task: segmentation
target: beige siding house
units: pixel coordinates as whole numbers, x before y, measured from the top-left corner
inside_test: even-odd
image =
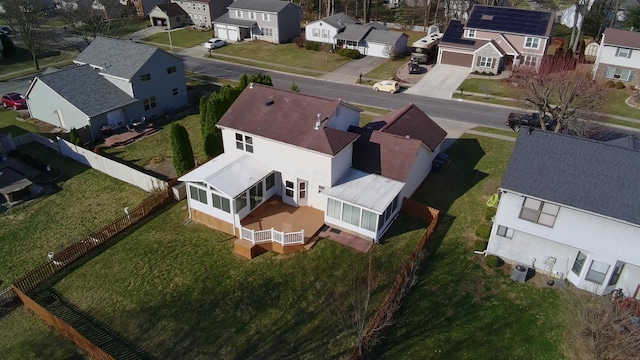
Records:
[[[179,5],[188,15],[191,24],[197,27],[209,29],[213,28],[213,20],[226,13],[228,7],[234,0],[172,0],[171,2]]]

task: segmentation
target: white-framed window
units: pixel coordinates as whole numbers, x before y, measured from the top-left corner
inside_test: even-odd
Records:
[[[485,68],[493,68],[493,64],[494,58],[482,57],[481,57],[479,62],[479,66]]]
[[[303,199],[306,198],[307,189],[306,187],[307,183],[304,181],[300,181],[298,185],[299,185],[298,189],[299,199]]]
[[[256,208],[264,199],[263,194],[263,183],[264,182],[260,181],[251,188],[249,193],[250,197],[249,199],[250,201],[250,209],[252,210]]]
[[[610,266],[608,264],[600,262],[593,260],[588,272],[585,278],[587,280],[593,282],[597,284],[603,284],[607,273]]]
[[[318,193],[321,193],[325,188],[325,186],[319,185],[318,188]]]
[[[514,234],[514,229],[499,225],[497,231],[497,235],[503,237],[510,239],[512,239]]]
[[[608,283],[608,286],[612,286],[617,284],[618,281],[625,264],[624,263],[620,263],[615,266],[612,273],[611,277]]]
[[[151,81],[151,77],[150,73],[146,73],[148,74],[144,74],[140,75],[140,78],[141,82]]]
[[[356,47],[358,44],[358,42],[356,41],[347,40],[346,43],[347,47],[348,46]]]
[[[152,97],[145,98],[143,101],[144,110],[146,111],[151,109],[156,108],[157,105],[155,96],[150,96]]]
[[[629,58],[631,57],[632,49],[628,48],[626,48],[618,47],[617,49],[616,47],[616,52],[615,56],[618,57],[622,57]]]
[[[471,38],[475,38],[476,36],[476,30],[474,29],[469,29],[465,31],[467,32],[466,37]]]
[[[370,211],[363,209],[362,212],[361,228],[371,231],[375,231],[376,227],[376,220],[378,217],[376,214]]]
[[[244,192],[235,199],[235,211],[237,212],[246,207],[247,203],[247,196],[246,192]]]
[[[275,173],[271,173],[265,180],[266,189],[267,191],[274,187],[275,185]]]
[[[250,136],[243,136],[242,134],[236,133],[235,135],[236,141],[236,145],[237,149],[245,151],[251,153],[253,153],[253,146],[252,137]]]
[[[201,11],[201,5],[202,4],[198,3],[196,5],[196,10]]]
[[[597,54],[599,48],[598,46],[588,45],[585,50],[585,55],[588,56],[594,57],[598,55]]]
[[[323,29],[322,32],[322,38],[326,39],[330,39],[329,38],[330,31],[327,29]]]
[[[519,217],[522,219],[550,227],[553,227],[557,215],[560,207],[554,204],[548,203],[532,198],[525,198]]]
[[[524,48],[533,49],[539,49],[540,43],[540,38],[532,37],[526,37],[525,40]]]
[[[341,210],[342,202],[336,200],[331,198],[328,198],[327,209],[327,216],[332,217],[330,218],[340,219]]]
[[[633,77],[633,71],[629,69],[620,68],[614,67],[607,67],[606,74],[605,72],[605,77],[611,79],[617,79],[625,81],[631,81]]]
[[[579,251],[572,267],[572,272],[577,275],[580,276],[582,270],[586,261],[587,257],[585,254]]]
[[[312,28],[312,36],[318,38],[316,37],[320,37],[320,29],[316,28]]]
[[[235,11],[236,15],[237,18],[241,18],[243,17],[242,15],[242,11],[238,10]]]
[[[172,66],[167,68],[167,74],[171,74],[177,72],[177,70],[176,66]]]
[[[294,183],[291,181],[287,181],[289,180],[285,181],[285,195],[292,198],[294,195],[294,191],[295,191],[294,187]]]
[[[229,199],[219,195],[215,193],[212,193],[212,205],[213,207],[228,213],[230,213],[230,203]]]
[[[202,9],[203,11],[207,11],[207,5],[206,4],[202,4]]]
[[[266,13],[262,13],[262,20],[264,21],[268,21],[266,22],[270,21],[270,14]]]
[[[190,194],[190,198],[204,204],[207,204],[207,191],[198,187],[192,186],[194,185],[189,185]]]
[[[255,20],[256,18],[256,13],[254,12],[248,12],[248,18],[251,20]]]
[[[342,213],[342,221],[354,225],[359,226],[360,216],[360,208],[349,204],[344,203],[346,204],[343,204]]]
[[[531,55],[525,55],[522,59],[522,65],[527,66],[535,67],[537,66],[538,58],[537,56]]]
[[[174,88],[173,87],[172,92],[174,96],[179,94],[179,92],[178,88]]]
[[[273,37],[274,35],[274,33],[273,28],[262,28],[262,32],[263,36],[269,37]]]

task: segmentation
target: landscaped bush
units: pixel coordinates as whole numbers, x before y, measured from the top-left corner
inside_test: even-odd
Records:
[[[321,47],[322,44],[318,42],[308,41],[305,44],[305,49],[308,50],[320,51]]]
[[[607,88],[611,88],[615,87],[615,82],[612,80],[607,80],[605,84],[605,85]]]
[[[305,46],[305,39],[303,37],[299,36],[298,36],[293,39],[293,43],[294,43],[300,48],[306,47]]]
[[[503,261],[496,256],[492,255],[489,255],[485,257],[485,265],[489,267],[490,268],[496,268],[502,265]]]
[[[94,153],[97,154],[101,154],[102,150],[102,147],[99,145],[98,145],[94,147]]]
[[[70,137],[70,142],[75,145],[80,146],[78,145],[82,145],[82,141],[76,128],[72,128],[70,131],[69,135]]]
[[[338,49],[337,53],[342,56],[352,59],[358,59],[362,56],[360,52],[357,50],[353,49],[341,48],[342,49]]]
[[[620,81],[619,81],[615,83],[615,88],[618,89],[624,89],[625,87],[624,83]]]
[[[475,240],[473,245],[473,249],[474,251],[478,251],[480,252],[486,250],[488,243],[488,241],[484,240]]]
[[[483,239],[488,239],[490,236],[491,231],[491,227],[489,225],[485,224],[479,224],[475,231],[475,235]]]
[[[485,219],[488,221],[492,221],[493,217],[495,216],[497,209],[493,207],[486,207],[485,212]]]

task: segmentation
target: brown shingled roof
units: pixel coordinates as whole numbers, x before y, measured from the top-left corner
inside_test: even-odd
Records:
[[[407,138],[379,131],[352,127],[348,130],[361,134],[360,138],[354,143],[352,162],[353,167],[364,172],[377,174],[397,181],[406,182],[409,173],[421,146],[421,141],[416,139]]]
[[[220,120],[218,126],[232,129],[330,155],[335,155],[349,144],[357,139],[358,135],[353,133],[325,127],[327,121],[323,121],[318,130],[315,129],[318,113],[323,120],[331,117],[339,106],[347,106],[337,99],[333,100],[277,89],[273,87],[257,84],[252,84],[246,88]]]
[[[393,134],[403,137],[409,136],[411,138],[421,140],[431,151],[435,151],[446,137],[447,133],[427,115],[414,104],[411,103],[401,108],[375,118],[369,126],[374,129],[376,128],[383,132]]]
[[[604,33],[604,45],[610,45],[621,46],[631,48],[640,49],[640,32],[635,32],[631,31],[612,28],[607,28]]]

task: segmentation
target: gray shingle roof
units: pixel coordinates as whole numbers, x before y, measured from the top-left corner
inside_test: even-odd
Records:
[[[226,13],[221,16],[213,21],[213,23],[219,24],[223,24],[236,25],[242,27],[246,27],[250,28],[258,24],[255,20],[246,20],[240,19],[230,18],[229,13]]]
[[[88,65],[83,65],[62,70],[44,75],[38,76],[36,81],[41,81],[85,114],[90,117],[110,111],[138,101],[131,97],[100,75],[97,70]]]
[[[334,38],[336,39],[354,41],[361,41],[373,28],[367,25],[354,24],[350,24],[346,26],[344,31],[335,35]]]
[[[351,24],[357,24],[360,22],[359,21],[343,13],[340,13],[320,20],[334,27],[334,28],[341,29],[345,27],[346,25]]]
[[[366,41],[371,42],[394,45],[402,36],[408,36],[401,32],[397,31],[385,30],[380,30],[374,29],[366,35]]]
[[[102,72],[111,75],[128,79],[132,78],[136,73],[151,57],[156,51],[162,51],[155,47],[137,43],[131,41],[100,37],[96,37],[86,49],[76,57],[75,61],[80,63],[93,65],[97,67],[103,67]]]
[[[278,12],[291,5],[295,6],[299,6],[289,1],[273,0],[236,0],[226,8],[231,9],[251,10],[260,11],[279,13]]]
[[[526,195],[640,225],[640,191],[638,191],[638,179],[640,179],[640,151],[585,139],[546,131],[534,130],[529,134],[521,130],[500,188]]]

